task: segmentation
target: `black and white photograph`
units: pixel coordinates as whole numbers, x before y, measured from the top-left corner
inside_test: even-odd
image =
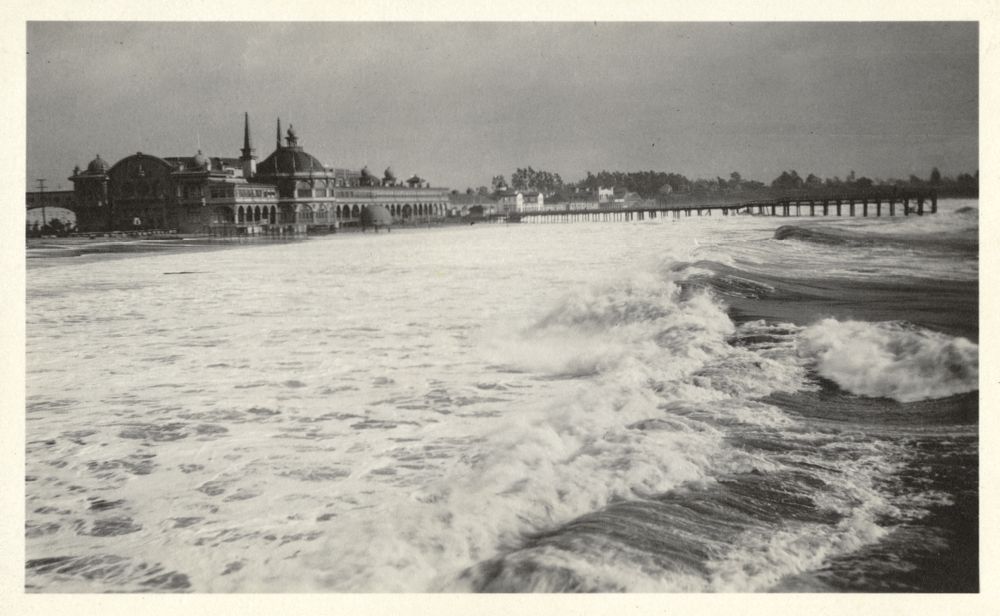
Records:
[[[24,169],[25,203],[13,238],[23,276],[23,341],[4,350],[23,359],[20,406],[4,410],[24,431],[14,442],[24,550],[12,555],[23,595],[319,593],[541,593],[664,594],[761,593],[884,595],[983,593],[980,451],[980,150],[980,53],[986,25],[976,19],[787,21],[505,20],[138,20],[27,19],[24,25]]]

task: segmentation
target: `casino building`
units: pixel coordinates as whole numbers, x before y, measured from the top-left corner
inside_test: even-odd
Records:
[[[84,170],[76,166],[70,179],[73,183],[78,229],[82,231],[173,229],[183,233],[210,233],[218,235],[299,234],[360,225],[365,207],[383,206],[395,225],[444,219],[449,206],[448,189],[435,187],[416,175],[404,181],[397,180],[390,167],[379,179],[365,167],[359,171],[328,167],[304,150],[293,127],[289,125],[283,146],[280,118],[277,125],[275,150],[258,164],[250,133],[249,118],[245,113],[243,147],[239,158],[209,157],[199,151],[191,157],[162,157],[140,152],[124,158],[111,165],[97,155]]]

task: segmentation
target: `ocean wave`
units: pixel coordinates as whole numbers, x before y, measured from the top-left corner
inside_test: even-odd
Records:
[[[801,385],[804,372],[793,362],[786,364],[753,349],[729,344],[736,327],[707,291],[685,293],[669,275],[637,274],[627,279],[581,289],[562,298],[526,325],[497,333],[488,353],[489,363],[523,373],[562,378],[548,386],[556,395],[510,413],[475,441],[474,453],[454,461],[446,477],[417,489],[407,498],[355,517],[343,515],[328,535],[329,557],[323,551],[308,557],[323,589],[444,590],[464,588],[461,571],[494,555],[514,549],[526,538],[617,502],[643,501],[693,482],[711,482],[718,474],[770,468],[768,461],[727,444],[726,430],[734,426],[784,427],[781,411],[746,399],[748,395],[765,395],[776,388]],[[348,540],[356,535],[373,538],[362,546]],[[432,440],[433,429],[426,429],[422,440]]]
[[[630,366],[644,377],[677,378],[697,368],[707,358],[724,350],[726,337],[734,331],[734,325],[721,305],[706,292],[688,293],[671,278],[648,274],[635,276],[612,284],[595,286],[566,296],[532,323],[513,333],[505,332],[491,343],[495,361],[518,370],[560,376],[591,376]]]
[[[829,246],[864,247],[890,246],[897,248],[943,251],[949,253],[978,253],[978,230],[976,226],[950,224],[946,225],[933,224],[938,221],[914,220],[912,224],[908,221],[901,221],[897,224],[874,224],[864,227],[848,222],[836,226],[811,224],[795,225],[782,225],[775,230],[773,238],[777,240],[792,240]],[[951,217],[968,224],[970,218],[966,214]]]
[[[941,398],[978,389],[978,346],[965,338],[950,336],[897,322],[866,322],[825,319],[803,330],[798,341],[798,354],[815,362],[817,372],[851,393],[864,396],[890,398],[902,402]]]

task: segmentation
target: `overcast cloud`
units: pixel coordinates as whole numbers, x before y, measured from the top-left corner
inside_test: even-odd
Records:
[[[74,164],[84,166],[98,152],[111,163],[137,150],[161,156],[193,155],[198,147],[211,156],[239,156],[244,111],[248,111],[259,160],[274,150],[276,116],[294,125],[305,149],[329,166],[382,169],[391,164],[398,175],[418,173],[436,184],[462,189],[489,183],[491,177],[525,165],[560,173],[566,182],[582,178],[585,171],[654,169],[707,178],[739,171],[745,177],[769,181],[786,169],[843,177],[852,169],[872,177],[927,176],[934,165],[948,175],[978,169],[978,40],[976,23],[809,24],[529,23],[480,24],[33,22],[28,24],[27,89],[27,179],[48,178],[50,188],[66,187]]]

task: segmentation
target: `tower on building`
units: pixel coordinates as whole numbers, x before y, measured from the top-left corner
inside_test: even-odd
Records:
[[[245,111],[244,140],[243,148],[241,150],[241,160],[244,177],[248,180],[252,178],[256,173],[256,159],[255,150],[252,146],[249,125],[248,113]]]

